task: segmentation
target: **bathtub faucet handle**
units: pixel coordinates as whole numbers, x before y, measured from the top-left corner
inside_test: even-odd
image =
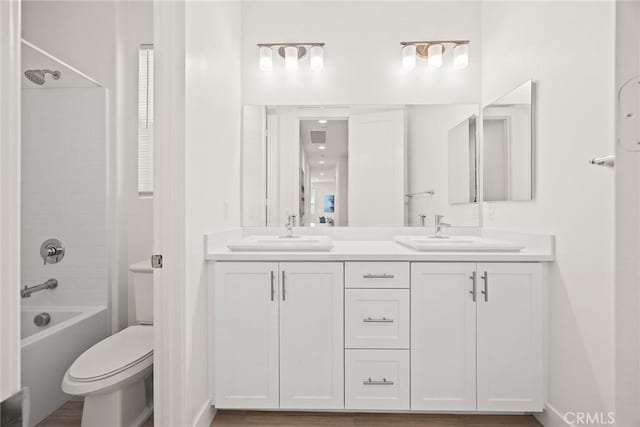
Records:
[[[60,240],[56,239],[49,239],[42,243],[40,250],[40,255],[43,259],[45,265],[50,264],[54,264],[60,262],[64,257],[65,253],[65,249],[63,245]]]

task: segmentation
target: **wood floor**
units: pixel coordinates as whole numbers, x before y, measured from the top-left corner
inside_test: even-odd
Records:
[[[531,416],[476,415],[394,414],[332,413],[267,412],[241,411],[228,411],[224,410],[218,412],[211,427],[238,426],[291,426],[320,427],[324,426],[341,427],[416,427],[420,426],[443,427],[507,427],[534,426],[538,427],[541,425]]]
[[[65,404],[47,418],[37,425],[37,427],[80,427],[83,407],[83,399],[73,399]],[[146,421],[142,427],[153,427],[153,416],[150,419]]]
[[[332,413],[269,412],[241,411],[219,411],[211,427],[240,426],[253,426],[320,427],[324,426],[341,427],[416,427],[420,426],[441,427],[504,427],[541,426],[532,416],[482,415],[432,415],[410,414],[366,414]],[[41,423],[37,427],[79,427],[81,423],[83,400],[72,400],[64,405]],[[144,427],[153,427],[153,418],[144,423]]]

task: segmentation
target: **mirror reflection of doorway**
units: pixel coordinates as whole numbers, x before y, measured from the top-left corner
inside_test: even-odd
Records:
[[[348,213],[347,209],[348,193],[348,120],[344,119],[328,119],[300,120],[300,197],[299,225],[304,226],[346,226],[348,222]]]

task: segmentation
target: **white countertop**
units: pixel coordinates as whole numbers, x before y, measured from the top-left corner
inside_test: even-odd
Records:
[[[553,250],[541,248],[526,248],[519,252],[418,252],[393,241],[365,240],[335,240],[333,249],[326,252],[257,252],[231,251],[225,247],[213,248],[208,248],[205,254],[205,259],[212,261],[428,261],[475,262],[542,262],[554,260]]]

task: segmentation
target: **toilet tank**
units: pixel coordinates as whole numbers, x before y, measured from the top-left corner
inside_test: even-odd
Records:
[[[153,324],[153,271],[149,259],[130,265],[129,270],[132,277],[130,282],[133,288],[134,309],[135,315],[135,321],[140,324]]]

